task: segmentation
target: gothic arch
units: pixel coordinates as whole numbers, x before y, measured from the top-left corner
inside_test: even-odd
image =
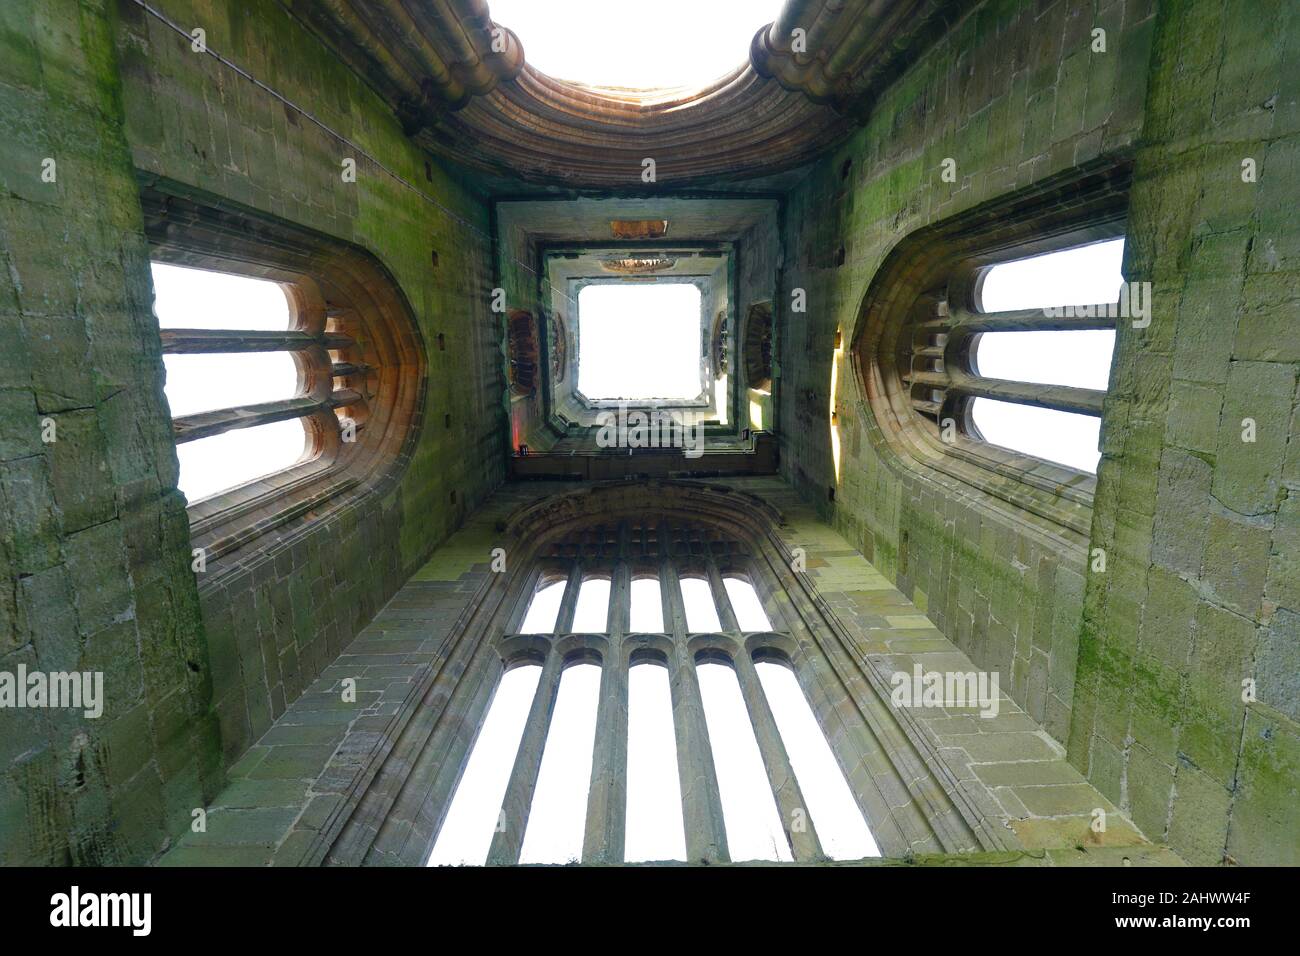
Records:
[[[855,653],[851,637],[806,574],[791,570],[796,561],[780,536],[781,514],[760,499],[722,486],[667,480],[601,484],[546,498],[519,511],[502,526],[508,565],[503,573],[490,574],[448,638],[443,656],[427,673],[421,695],[399,716],[393,747],[373,760],[332,825],[321,833],[313,858],[333,863],[422,865],[429,853],[502,668],[523,652],[545,658],[548,639],[514,635],[539,579],[563,573],[566,563],[627,549],[627,538],[637,534],[661,553],[748,572],[779,633],[742,634],[724,622],[724,633],[684,637],[625,635],[614,629],[591,646],[610,667],[624,665],[637,653],[677,654],[677,667],[691,666],[699,653],[722,653],[738,659],[757,651],[788,656],[885,856],[1004,849],[1013,840],[985,823],[996,813],[968,790],[931,750],[907,711],[889,706],[889,677]],[[622,858],[615,784],[614,796],[603,799],[604,817],[589,818],[584,861],[619,862]],[[726,860],[724,841],[691,838],[692,815],[686,814],[691,860]],[[552,660],[563,642],[589,639],[556,631]],[[489,862],[509,862],[495,843]],[[708,807],[694,823],[708,828]],[[596,764],[603,760],[598,736]]]

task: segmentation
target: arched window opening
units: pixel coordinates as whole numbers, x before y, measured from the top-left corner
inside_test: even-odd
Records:
[[[1124,240],[1120,238],[999,263],[983,270],[976,283],[976,305],[982,314],[1040,309],[1047,324],[1057,311],[1109,311],[1098,308],[1120,301]],[[985,331],[973,337],[969,351],[969,371],[978,379],[1106,391],[1114,350],[1114,328],[1061,328],[1036,331]],[[969,401],[969,419],[972,435],[984,441],[1094,474],[1099,456],[1099,417],[1056,407],[1039,407],[980,396]]]
[[[537,323],[532,313],[524,310],[511,310],[508,317],[508,373],[511,395],[516,397],[530,395],[535,389],[539,364],[540,348]]]
[[[982,377],[1050,385],[1062,385],[1103,391],[1107,388],[1115,342],[1115,330],[1059,330],[1055,331],[989,332],[978,335],[972,345],[972,370]]]
[[[393,485],[408,459],[422,416],[426,358],[419,327],[401,288],[378,261],[357,247],[276,219],[200,198],[163,181],[153,181],[139,195],[151,251],[151,281],[166,374],[165,385],[180,468],[178,487],[188,500],[192,544],[205,550],[210,583],[219,579],[211,562],[256,543],[261,535],[314,521]]]
[[[561,677],[558,694],[547,735],[519,861],[523,863],[567,863],[581,861],[591,774],[601,674],[601,667],[588,661],[569,665]]]
[[[542,670],[539,664],[523,664],[506,670],[500,680],[426,865],[483,865],[486,861],[494,834],[500,826],[501,808]]]
[[[604,633],[607,629],[609,603],[611,584],[609,578],[589,577],[583,580],[578,596],[572,625],[570,630],[576,633]]]
[[[673,712],[668,669],[661,661],[645,661],[631,665],[628,674],[628,706],[627,793],[624,852],[625,862],[687,860]]]
[[[876,852],[862,813],[884,807],[872,779],[848,781],[838,769],[862,759],[851,748],[871,732],[856,720],[857,709],[835,712],[837,735],[821,727],[798,682],[821,688],[828,669],[819,658],[814,631],[805,641],[773,629],[759,598],[784,586],[752,545],[724,528],[685,520],[676,525],[632,516],[594,526],[582,525],[539,546],[535,575],[514,578],[500,613],[529,599],[521,629],[499,635],[498,654],[512,660],[524,655],[543,664],[518,706],[529,712],[516,720],[489,788],[470,791],[459,782],[450,819],[465,820],[462,790],[477,793],[481,820],[498,813],[486,836],[479,822],[469,849],[457,849],[448,833],[436,834],[436,859],[499,863],[797,860],[862,857]],[[504,680],[467,762],[465,781],[474,781],[497,730],[510,682]],[[489,676],[479,644],[462,679],[477,682],[463,693],[482,700]],[[460,732],[448,724],[446,753],[461,754]],[[455,787],[450,766],[432,785],[433,794]],[[754,663],[774,660],[783,666],[775,678]],[[578,595],[564,592],[570,582],[580,582]],[[794,659],[810,664],[795,676]],[[794,613],[782,602],[782,621]]]
[[[693,632],[712,632],[720,630],[721,626],[711,587],[708,581],[702,578],[685,576],[680,579],[680,591],[689,630]]]
[[[294,398],[299,390],[300,372],[291,352],[275,352],[240,354],[171,354],[164,356],[167,377],[165,392],[173,416],[185,416],[217,410],[233,400],[243,406]]]
[[[1100,423],[1112,369],[1117,327],[1130,322],[1140,328],[1150,319],[1150,284],[1125,281],[1122,268],[1131,166],[1121,161],[1076,169],[942,220],[902,240],[879,270],[863,300],[854,333],[853,352],[859,376],[891,449],[909,457],[916,468],[937,471],[1081,535],[1088,534],[1099,452]]]
[[[540,583],[530,602],[520,629],[521,634],[549,634],[555,631],[558,615],[566,588],[566,581],[558,580]]]
[[[793,857],[769,783],[762,757],[734,669],[730,665],[704,659],[696,667],[723,813],[729,855],[732,861],[757,860],[792,861]]]
[[[223,433],[177,446],[179,473],[178,487],[190,503],[203,501],[221,493],[288,469],[308,455],[309,441],[301,420],[289,420]]]
[[[243,330],[269,332],[287,331],[293,327],[291,306],[280,284],[269,280],[204,269],[185,267],[156,261],[151,263],[151,273],[154,285],[154,310],[161,329]]]
[[[747,578],[729,574],[723,580],[724,586],[739,626],[742,631],[770,631],[772,626],[753,585]]]
[[[832,859],[847,860],[879,856],[879,850],[841,769],[792,669],[786,664],[770,659],[756,659],[755,666],[762,687],[824,853]]]
[[[763,302],[752,305],[745,320],[742,354],[747,387],[766,393],[770,392],[772,385],[772,336],[773,318],[771,302]]]
[[[634,632],[664,632],[664,627],[662,598],[659,580],[653,577],[641,577],[633,580],[630,587],[630,629]]]

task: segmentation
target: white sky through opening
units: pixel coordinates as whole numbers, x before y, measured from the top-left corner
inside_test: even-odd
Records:
[[[247,428],[236,429],[198,440],[176,444],[179,469],[178,487],[190,504],[256,479],[291,467],[303,457],[306,449],[306,431],[302,419],[293,419]]]
[[[640,284],[606,283],[584,286],[579,293],[579,389],[588,399],[694,399],[701,393],[701,296],[698,287],[690,283],[666,283]]]
[[[587,578],[582,582],[576,603],[573,623],[570,630],[576,633],[604,633],[607,627],[608,611],[611,583],[608,579],[596,578]]]
[[[1096,417],[981,398],[976,398],[972,404],[972,418],[982,437],[988,442],[1094,474],[1100,457],[1099,449],[1100,419]]]
[[[771,625],[753,585],[746,579],[734,576],[727,576],[722,580],[740,629],[744,631],[771,631]]]
[[[976,369],[985,377],[1024,382],[1061,385],[1106,391],[1114,349],[1115,335],[1113,330],[1035,331],[981,333],[976,346]]]
[[[584,662],[568,666],[562,674],[555,707],[548,731],[520,856],[519,863],[559,863],[580,862],[582,853],[596,725],[601,669],[597,664]]]
[[[263,279],[153,262],[154,310],[161,329],[280,331],[289,329],[291,314],[288,298],[280,284]],[[168,354],[163,357],[166,373],[165,392],[173,418],[225,408],[263,403],[294,397],[300,389],[296,360],[287,352]],[[203,439],[178,444],[179,488],[190,504],[295,465],[306,453],[306,429],[299,419],[228,431]]]
[[[161,328],[228,329],[263,331],[281,331],[289,329],[291,315],[287,298],[281,286],[272,281],[157,262],[152,262],[152,272],[155,298],[154,309]]]
[[[489,0],[491,20],[514,31],[523,46],[528,64],[552,77],[593,86],[608,86],[647,90],[678,87],[699,88],[730,73],[748,62],[750,43],[759,28],[775,20],[783,0],[658,0],[651,6],[641,7],[605,0]]]
[[[703,662],[696,667],[718,784],[730,859],[734,861],[755,860],[789,861],[793,859],[735,672],[727,663]]]
[[[630,593],[630,631],[635,632],[664,632],[664,625],[661,592],[658,580],[654,578],[637,578],[631,582]]]
[[[566,581],[555,581],[538,588],[529,605],[519,632],[525,634],[548,634],[554,631],[566,585]]]
[[[686,860],[686,846],[668,668],[659,664],[643,663],[630,667],[628,679],[628,733],[626,822],[624,846],[625,860],[629,862],[672,860]]]
[[[979,306],[982,313],[1072,305],[1107,304],[1118,301],[1120,287],[1123,281],[1122,270],[1124,239],[1119,238],[997,264],[985,273],[980,287]]]
[[[485,863],[497,826],[502,804],[542,670],[542,666],[530,664],[512,668],[503,674],[431,853],[427,865],[481,865]]]
[[[1122,264],[1125,239],[1119,238],[995,265],[984,274],[979,297],[980,311],[991,312],[1117,302],[1123,279]],[[983,333],[974,348],[976,367],[982,376],[1006,380],[1106,390],[1116,341],[1114,330],[1039,331]],[[973,401],[971,415],[985,441],[1090,473],[1098,468],[1100,420],[1095,417],[980,398]]]
[[[848,860],[879,856],[879,850],[860,809],[792,670],[780,663],[760,660],[755,666],[823,851],[833,859]]]
[[[679,582],[688,628],[691,632],[714,632],[722,629],[709,582],[701,578],[689,577],[682,577]]]

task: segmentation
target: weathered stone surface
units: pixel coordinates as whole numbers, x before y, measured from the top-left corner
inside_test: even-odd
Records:
[[[806,551],[807,573],[863,662],[997,673],[1004,696],[992,720],[960,708],[914,714],[907,727],[945,782],[889,779],[893,755],[869,748],[851,774],[874,776],[897,814],[919,819],[953,787],[1012,852],[913,856],[916,865],[1295,864],[1300,838],[1300,265],[1300,120],[1296,84],[1300,12],[1285,1],[1036,3],[975,3],[877,90],[857,132],[811,165],[761,185],[785,191],[777,214],[736,237],[731,309],[773,301],[772,391],[758,403],[780,449],[781,478],[705,479],[764,497],[788,518],[778,534]],[[535,270],[536,236],[492,235],[510,156],[485,180],[430,162],[381,94],[275,0],[178,4],[215,50],[283,95],[280,99],[189,44],[138,4],[95,0],[11,0],[0,5],[0,576],[0,669],[93,670],[105,676],[104,716],[92,720],[68,709],[0,713],[0,863],[226,865],[320,863],[368,768],[374,766],[484,579],[499,520],[564,484],[502,483],[512,445],[506,355],[491,290],[542,315],[551,307]],[[167,402],[140,203],[140,179],[154,179],[369,250],[409,303],[425,342],[428,379],[422,423],[391,488],[260,537],[196,576]],[[1125,278],[1151,283],[1152,325],[1119,324],[1096,483],[1022,459],[976,484],[899,452],[851,350],[863,303],[901,239],[1089,163],[1101,169],[1130,161]],[[419,855],[430,819],[375,817],[377,859]],[[1068,491],[1079,510],[1063,525],[1049,506]],[[360,158],[355,184],[338,177],[342,158]],[[1107,52],[1089,49],[1093,26],[1107,30]],[[209,808],[207,833],[189,828],[197,807]],[[472,739],[475,721],[457,713],[456,735]],[[785,306],[794,290],[807,294],[806,312]]]

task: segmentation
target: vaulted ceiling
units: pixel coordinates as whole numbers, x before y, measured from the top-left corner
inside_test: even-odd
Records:
[[[601,191],[642,188],[642,160],[655,158],[657,185],[673,187],[719,184],[780,172],[802,165],[846,136],[868,113],[881,90],[972,4],[967,0],[787,0],[778,20],[755,34],[748,63],[704,90],[636,93],[598,89],[552,78],[528,66],[521,38],[492,23],[488,0],[284,0],[289,9],[366,79],[390,103],[408,133],[432,153],[506,182]]]

